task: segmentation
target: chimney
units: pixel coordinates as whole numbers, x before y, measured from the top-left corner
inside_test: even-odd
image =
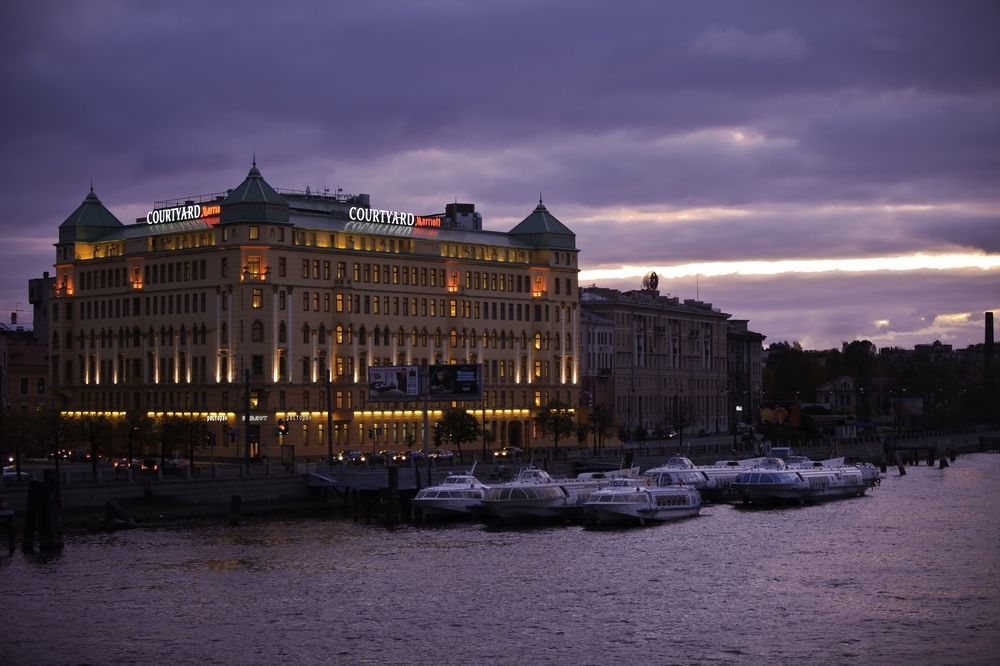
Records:
[[[986,386],[992,386],[994,379],[992,374],[994,353],[994,312],[985,312],[985,329],[984,378]]]

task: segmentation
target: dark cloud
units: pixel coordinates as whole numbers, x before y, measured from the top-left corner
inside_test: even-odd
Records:
[[[691,3],[646,0],[622,6],[598,1],[471,3],[454,0],[270,4],[264,1],[137,3],[121,0],[57,5],[16,0],[0,6],[0,77],[6,100],[0,111],[4,211],[0,224],[28,237],[6,264],[0,299],[21,301],[27,279],[51,265],[55,227],[83,200],[92,179],[100,198],[125,221],[157,200],[224,190],[240,182],[254,153],[272,185],[327,187],[372,193],[373,200],[430,212],[456,197],[476,202],[491,228],[508,228],[529,213],[541,189],[552,211],[577,232],[584,266],[717,260],[890,255],[947,249],[1000,251],[996,228],[1000,168],[1000,5],[990,0],[949,3],[902,0],[816,6],[793,1]],[[868,314],[842,318],[817,310],[813,325],[835,331],[862,330]],[[811,308],[807,291],[785,292],[783,301]],[[690,208],[714,211],[680,220],[670,215]],[[771,321],[796,331],[797,319]]]

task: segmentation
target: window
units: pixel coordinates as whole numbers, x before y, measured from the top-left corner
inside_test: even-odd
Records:
[[[251,306],[254,309],[261,309],[263,306],[263,289],[252,289]]]
[[[260,240],[260,227],[252,224],[249,228],[249,240]]]
[[[262,322],[258,320],[255,320],[252,325],[251,332],[251,340],[254,342],[262,342],[264,339],[264,327]]]
[[[279,257],[278,262],[278,269],[279,277],[285,277],[287,268],[286,261],[286,257]]]

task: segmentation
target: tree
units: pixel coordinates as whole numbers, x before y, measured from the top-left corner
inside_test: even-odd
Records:
[[[96,482],[97,478],[97,469],[98,459],[100,454],[99,449],[101,443],[106,441],[110,434],[111,430],[111,423],[105,416],[89,414],[81,417],[77,424],[81,433],[87,442],[89,447],[93,477]]]
[[[478,420],[466,410],[457,408],[445,411],[442,418],[435,425],[435,441],[447,441],[458,450],[460,462],[464,462],[463,452],[461,447],[462,443],[476,441],[481,435],[481,428]]]
[[[6,456],[10,455],[13,459],[17,477],[20,481],[22,452],[25,444],[30,438],[32,427],[32,419],[30,414],[9,407],[0,414],[0,431],[7,435],[3,438],[12,447],[11,451],[0,451],[4,457],[4,464],[6,464]]]
[[[536,424],[541,432],[552,436],[556,455],[558,455],[558,444],[560,439],[571,434],[574,426],[573,418],[567,405],[559,401],[551,401],[541,408],[534,418]]]
[[[48,405],[40,411],[38,416],[41,426],[37,432],[38,439],[47,453],[53,456],[55,465],[56,477],[59,478],[59,464],[61,452],[67,440],[69,430],[67,422],[58,409]]]
[[[206,438],[207,426],[205,420],[192,416],[182,416],[180,417],[175,417],[177,431],[180,437],[180,441],[184,444],[184,452],[185,456],[188,460],[188,470],[190,474],[194,472],[194,448],[204,444]]]
[[[126,444],[126,452],[129,467],[131,467],[132,461],[135,457],[135,448],[144,442],[147,432],[153,428],[154,424],[144,411],[136,410],[128,410],[123,418],[116,423],[116,427],[119,431]]]
[[[594,437],[594,452],[604,448],[605,439],[607,430],[613,423],[613,416],[609,409],[603,404],[598,404],[593,408],[588,416],[588,422]]]

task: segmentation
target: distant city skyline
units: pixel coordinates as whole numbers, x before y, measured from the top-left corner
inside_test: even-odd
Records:
[[[51,270],[58,227],[91,188],[125,225],[144,215],[155,201],[224,190],[240,183],[254,154],[266,180],[276,187],[370,193],[373,207],[431,214],[453,201],[475,203],[487,229],[507,231],[529,214],[538,200],[577,234],[582,284],[637,290],[646,272],[657,271],[662,293],[709,302],[768,338],[823,350],[857,338],[906,348],[938,341],[960,348],[984,341],[983,312],[1000,312],[1000,45],[1000,6],[990,1],[852,3],[819,7],[790,2],[676,2],[330,3],[178,2],[159,8],[109,1],[51,6],[17,0],[0,8],[5,31],[0,72],[8,103],[0,111],[3,196],[0,307],[30,325],[27,281]]]

